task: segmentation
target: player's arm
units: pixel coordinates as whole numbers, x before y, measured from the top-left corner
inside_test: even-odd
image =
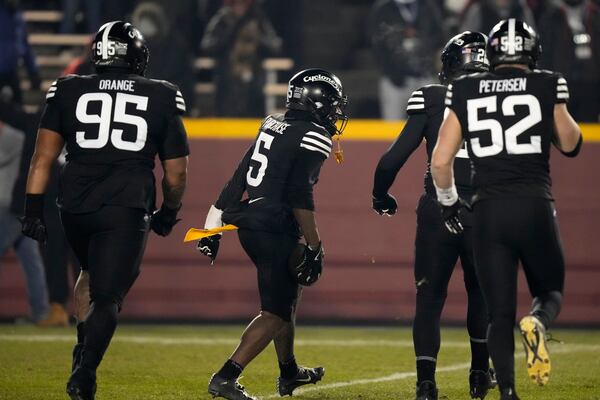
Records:
[[[221,192],[215,204],[210,206],[205,222],[204,229],[213,229],[223,226],[222,218],[223,210],[239,203],[246,189],[246,174],[248,170],[248,165],[254,149],[254,144],[246,152],[231,178],[227,183]],[[213,265],[217,256],[222,234],[218,234],[203,238],[197,243],[197,250],[211,259],[211,265]]]
[[[438,201],[442,207],[443,218],[446,226],[452,233],[458,233],[462,232],[462,226],[458,217],[458,212],[465,204],[459,198],[457,190],[454,181],[454,176],[453,167],[455,156],[461,147],[463,142],[461,125],[454,111],[450,109],[440,128],[436,145],[433,151],[431,163],[431,170]]]
[[[162,181],[163,197],[163,204],[167,207],[173,209],[178,209],[181,205],[183,196],[186,188],[188,157],[188,156],[165,160],[162,163],[164,174]]]
[[[449,110],[449,113],[443,121],[439,131],[437,142],[432,154],[431,168],[434,181],[436,188],[443,190],[450,190],[454,188],[454,192],[456,192],[453,175],[453,165],[455,157],[461,146],[463,141],[460,122],[454,111]],[[453,203],[459,195],[447,200]],[[445,198],[439,201],[443,203],[447,201]]]
[[[163,172],[162,184],[163,194],[163,202],[161,208],[153,214],[150,225],[151,229],[160,236],[167,236],[178,221],[177,214],[181,207],[184,194],[186,189],[189,148],[186,131],[180,114],[185,112],[185,101],[178,90],[175,97],[175,112],[168,117],[166,123],[166,129],[158,146],[158,154],[161,161]]]
[[[399,136],[382,156],[375,170],[372,197],[373,198],[372,207],[379,215],[391,215],[395,214],[397,207],[395,199],[388,192],[394,181],[398,172],[423,140],[423,134],[427,120],[427,116],[424,112],[418,114],[410,115],[406,123]]]
[[[64,145],[64,139],[59,133],[41,127],[38,131],[34,153],[31,160],[26,189],[25,216],[21,219],[23,234],[43,243],[46,238],[46,230],[43,215],[44,194],[46,190],[50,177],[52,166],[60,154]]]
[[[553,114],[554,120],[554,135],[552,141],[556,148],[568,157],[574,157],[578,155],[582,144],[582,136],[579,127],[568,111],[566,105],[569,100],[570,95],[566,79],[561,74],[553,74],[556,80],[555,103]]]
[[[567,110],[566,104],[558,104],[554,106],[554,120],[555,134],[553,142],[556,147],[567,157],[574,157],[579,154],[583,141],[581,132],[578,125]]]
[[[46,231],[43,213],[44,196],[49,180],[52,166],[62,151],[65,141],[63,135],[61,98],[59,90],[61,78],[53,82],[46,95],[46,105],[40,120],[34,153],[31,160],[26,189],[25,209],[24,216],[21,220],[23,234],[43,243],[46,238]]]
[[[293,211],[294,216],[298,223],[305,239],[306,243],[309,247],[313,249],[317,249],[320,245],[321,241],[317,226],[314,210],[311,210],[299,208],[294,208]]]
[[[322,269],[324,252],[316,220],[313,189],[318,180],[321,168],[331,150],[331,141],[324,135],[313,133],[313,136],[304,138],[295,163],[289,177],[287,200],[292,208],[293,214],[300,228],[306,242],[305,255],[306,262],[318,270]]]
[[[215,207],[220,210],[237,205],[241,199],[246,189],[246,177],[248,170],[250,160],[254,150],[254,144],[247,149],[247,150],[232,176],[223,189],[215,203]],[[215,228],[217,226],[212,226],[206,229]]]

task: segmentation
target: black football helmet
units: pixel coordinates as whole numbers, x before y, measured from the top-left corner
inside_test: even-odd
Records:
[[[111,67],[128,69],[134,74],[144,75],[149,59],[149,51],[145,40],[139,30],[129,23],[121,21],[112,21],[103,25],[96,34],[92,44],[92,51],[91,60],[98,71]]]
[[[319,122],[325,126],[332,136],[338,134],[342,134],[348,120],[345,110],[348,100],[344,94],[342,84],[339,78],[335,75],[325,70],[313,68],[301,71],[292,77],[289,82],[286,103],[286,108],[293,110],[300,110],[309,112],[315,116]],[[341,121],[341,126],[337,126],[337,121]]]
[[[446,85],[459,76],[465,73],[476,72],[484,72],[489,70],[489,62],[486,55],[486,50],[487,36],[479,32],[466,31],[455,36],[448,41],[441,53],[442,68],[438,76],[441,84]]]
[[[535,68],[542,51],[538,35],[527,23],[513,18],[499,21],[490,32],[487,47],[487,56],[490,61],[492,68],[500,64],[523,64],[528,65],[531,69]]]

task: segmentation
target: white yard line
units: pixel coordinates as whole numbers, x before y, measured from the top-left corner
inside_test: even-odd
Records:
[[[119,342],[139,344],[174,345],[199,345],[203,346],[218,345],[237,345],[239,342],[239,338],[204,338],[182,337],[138,336],[118,335],[113,338],[112,342]],[[299,339],[294,342],[298,346],[353,347],[412,347],[414,342],[405,340],[360,340],[362,339],[338,340]],[[28,335],[14,334],[0,334],[0,342],[75,342],[75,335],[40,335],[34,334]],[[463,342],[456,341],[450,342],[444,342],[444,346],[462,348],[467,348],[470,346],[467,340]]]
[[[304,393],[334,389],[350,386],[359,385],[380,383],[393,381],[416,377],[416,372],[401,372],[385,376],[367,379],[360,379],[349,381],[332,383],[300,388],[294,391],[294,395],[298,395]],[[572,344],[563,346],[552,350],[551,354],[562,353],[571,353],[577,351],[600,350],[600,345]],[[437,368],[435,373],[451,372],[466,369],[470,367],[470,363],[461,363]],[[279,394],[272,394],[259,398],[265,400],[279,398]],[[442,342],[442,347],[445,345]]]
[[[144,336],[132,336],[124,335],[114,337],[113,342],[118,342],[140,344],[175,345],[236,345],[240,339],[235,338],[207,338]],[[302,346],[355,347],[413,347],[412,341],[401,340],[397,341],[387,340],[309,340],[297,340],[295,345]],[[313,386],[296,389],[295,394],[323,391],[357,385],[374,384],[400,380],[416,377],[416,372],[400,372],[385,376],[321,384]],[[74,335],[22,335],[0,334],[0,344],[8,342],[66,342],[73,343],[75,339]],[[600,345],[575,343],[553,344],[551,354],[564,353],[570,353],[580,351],[600,351]],[[459,363],[437,368],[437,373],[451,372],[466,369],[470,366],[470,363]],[[467,340],[463,341],[442,341],[442,347],[464,348],[469,347]],[[265,400],[279,398],[279,394],[271,394],[261,398]]]
[[[332,383],[300,388],[294,391],[294,395],[298,395],[304,393],[334,389],[358,385],[382,383],[416,377],[416,372],[401,372],[385,376],[373,378],[352,380],[350,381],[336,382]],[[436,372],[439,373],[448,372],[466,369],[470,366],[470,363],[462,363],[458,364],[455,364],[444,367],[437,368]],[[272,399],[281,397],[277,394],[261,397],[261,399]]]
[[[236,345],[240,342],[238,338],[218,338],[178,337],[143,336],[116,335],[111,342],[117,342],[139,344],[152,344],[169,346],[174,345],[196,345],[200,346],[223,345]],[[353,339],[345,340],[341,339],[337,340],[325,339],[299,339],[295,341],[296,346],[353,347],[395,347],[400,348],[409,347],[413,347],[413,342],[408,340],[373,340]],[[65,342],[74,343],[76,338],[74,334],[70,335],[10,334],[0,334],[0,343],[5,342]],[[552,343],[550,344],[552,352],[577,351],[600,351],[600,345],[590,344],[568,343],[564,344]],[[442,347],[457,348],[470,348],[469,342],[466,338],[464,341],[442,341]]]

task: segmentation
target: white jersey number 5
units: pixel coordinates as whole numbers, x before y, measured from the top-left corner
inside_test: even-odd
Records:
[[[247,172],[246,176],[248,185],[255,187],[257,187],[261,184],[265,174],[268,164],[268,158],[265,154],[261,153],[262,147],[263,145],[265,150],[269,150],[273,141],[274,137],[264,132],[260,132],[255,144],[253,153],[251,159],[259,163],[260,164],[256,176],[253,176],[255,170],[254,166],[250,166]]]

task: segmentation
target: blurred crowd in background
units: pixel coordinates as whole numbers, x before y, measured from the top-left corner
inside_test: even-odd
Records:
[[[9,85],[17,102],[22,98],[17,71],[19,64],[28,72],[31,83],[27,89],[40,89],[40,69],[36,64],[36,55],[59,53],[83,61],[63,71],[51,70],[43,79],[52,79],[61,73],[88,73],[94,71],[86,61],[85,46],[28,46],[27,32],[51,34],[87,34],[95,32],[103,22],[118,19],[128,20],[138,27],[148,40],[151,52],[149,76],[172,81],[181,87],[192,116],[215,116],[257,117],[274,110],[265,110],[264,92],[280,97],[277,105],[281,108],[286,88],[278,87],[267,88],[263,60],[270,57],[287,58],[294,63],[278,69],[277,80],[283,84],[294,71],[307,66],[318,66],[334,70],[343,80],[351,100],[349,112],[354,117],[395,119],[403,118],[407,97],[414,88],[435,81],[439,63],[439,51],[452,35],[465,30],[477,30],[486,33],[501,19],[513,17],[526,21],[539,32],[544,50],[538,67],[562,72],[568,80],[572,96],[571,111],[579,121],[598,121],[600,106],[600,0],[227,0],[50,0],[42,2],[33,0],[0,0],[0,85]],[[47,24],[25,22],[19,10],[41,10],[62,10],[60,20]]]
[[[89,59],[89,46],[69,44],[72,35],[92,35],[106,20],[128,20],[139,28],[148,42],[151,54],[147,77],[169,80],[180,86],[187,103],[190,116],[259,117],[282,106],[285,96],[285,82],[296,71],[305,67],[322,67],[333,71],[341,77],[350,100],[348,112],[351,118],[382,118],[391,120],[405,118],[405,105],[412,91],[423,85],[437,82],[440,50],[451,36],[467,29],[487,33],[501,19],[513,17],[526,21],[540,33],[543,50],[539,68],[560,71],[567,78],[571,94],[570,110],[578,122],[598,122],[600,111],[600,0],[222,0],[20,0],[0,0],[0,194],[0,257],[13,247],[25,273],[33,320],[42,325],[67,324],[66,311],[72,278],[67,266],[73,263],[61,230],[52,194],[47,196],[49,241],[41,251],[31,240],[20,235],[20,226],[16,218],[22,211],[24,184],[44,95],[44,83],[68,73],[93,74]],[[269,77],[264,61],[272,58],[281,60]],[[43,18],[26,16],[32,10],[46,12]],[[40,64],[41,56],[57,61]],[[272,102],[265,102],[266,95],[277,99]],[[36,43],[28,40],[36,34]]]

